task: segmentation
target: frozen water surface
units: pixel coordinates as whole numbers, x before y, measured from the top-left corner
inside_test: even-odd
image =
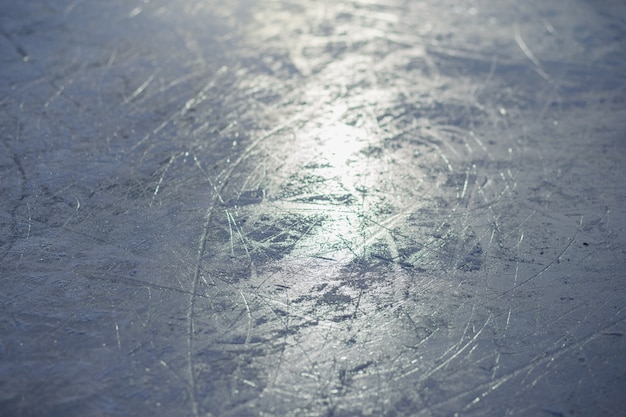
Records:
[[[0,4],[0,309],[0,414],[4,416],[304,416],[624,416],[626,373],[626,183],[626,44],[626,10],[619,1],[413,1],[353,0],[163,1],[32,0]]]

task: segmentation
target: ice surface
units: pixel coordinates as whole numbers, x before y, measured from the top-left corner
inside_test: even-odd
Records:
[[[28,1],[0,4],[0,415],[7,416],[466,416],[505,415],[554,416],[623,415],[626,388],[625,161],[626,8],[617,1],[495,1],[269,0],[221,2],[210,0],[96,2],[91,0]]]

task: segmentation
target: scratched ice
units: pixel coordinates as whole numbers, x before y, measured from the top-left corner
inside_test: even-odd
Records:
[[[0,4],[0,308],[0,416],[347,416],[622,415],[626,389],[625,166],[625,8],[616,1],[494,1],[270,0],[221,2],[209,0],[97,2],[90,0],[28,1]]]

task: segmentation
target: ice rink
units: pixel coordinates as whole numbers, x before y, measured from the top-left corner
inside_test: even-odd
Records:
[[[0,0],[0,416],[120,416],[251,417],[626,416],[626,4],[616,0],[412,0],[176,0]]]

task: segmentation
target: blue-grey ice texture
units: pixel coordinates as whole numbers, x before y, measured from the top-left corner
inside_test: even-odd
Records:
[[[626,8],[621,1],[371,0],[126,0],[0,1],[0,416],[326,416],[617,416],[626,413]]]

